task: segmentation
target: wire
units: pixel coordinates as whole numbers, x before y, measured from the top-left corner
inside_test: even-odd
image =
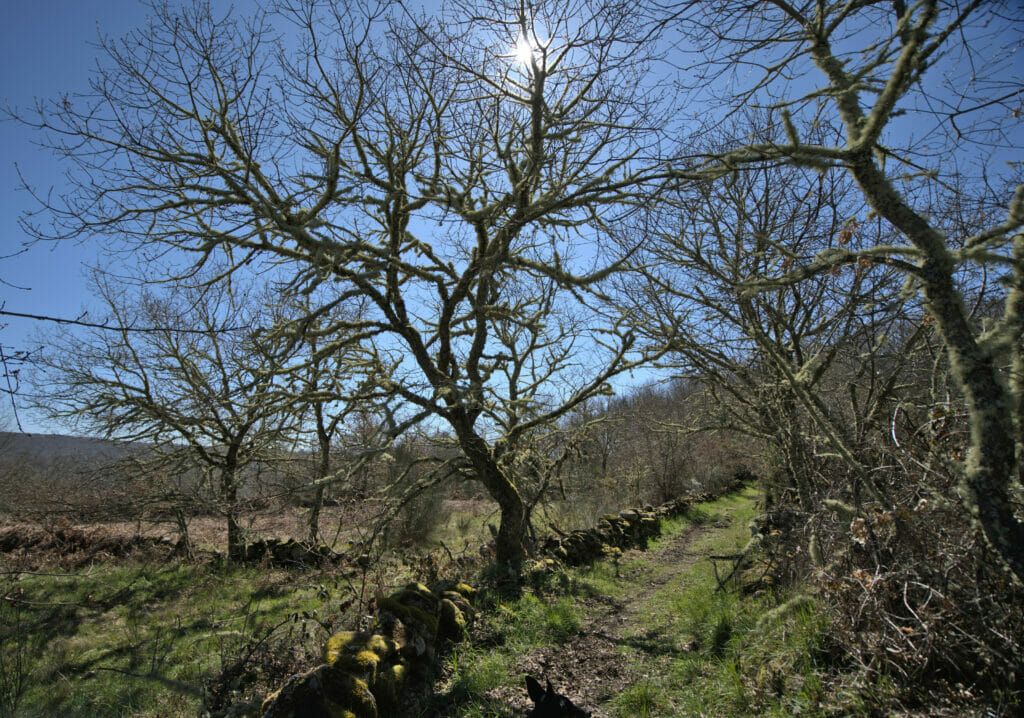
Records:
[[[187,334],[195,334],[208,335],[214,333],[224,333],[251,329],[245,326],[225,327],[214,329],[191,329],[168,327],[144,327],[120,326],[90,322],[83,320],[15,312],[0,309],[0,315],[14,317],[99,329],[110,331],[141,333],[154,333],[171,332]]]

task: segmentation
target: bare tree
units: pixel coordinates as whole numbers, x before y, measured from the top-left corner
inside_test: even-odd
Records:
[[[1016,444],[1020,382],[1002,376],[997,357],[1007,347],[1019,347],[1024,325],[1020,299],[1024,266],[1024,190],[1011,188],[1021,165],[996,177],[994,159],[1019,159],[1022,82],[1012,68],[1012,44],[1019,41],[1021,19],[1008,4],[981,2],[791,2],[772,0],[753,8],[746,2],[673,4],[671,26],[679,35],[677,60],[686,67],[686,91],[714,105],[707,113],[716,120],[750,107],[770,108],[776,120],[758,139],[740,142],[709,160],[726,175],[738,169],[779,162],[845,174],[855,182],[868,208],[864,214],[850,215],[845,230],[853,233],[874,217],[890,228],[882,243],[859,247],[831,246],[810,261],[776,269],[760,287],[797,284],[868,263],[885,263],[904,272],[908,289],[917,291],[946,348],[953,377],[964,395],[970,417],[970,449],[963,471],[962,490],[971,512],[988,541],[1018,581],[1024,580],[1024,525],[1014,513],[1010,487],[1017,474]],[[965,266],[1004,273],[1009,287],[1002,316],[984,331],[970,321],[969,286],[958,281]],[[937,209],[957,203],[977,210],[974,233],[960,234]],[[817,137],[802,128],[837,126],[838,136]],[[784,243],[771,247],[785,257]]]
[[[64,421],[78,430],[145,447],[147,466],[162,465],[150,474],[168,477],[154,489],[179,501],[194,495],[196,479],[209,477],[214,493],[214,508],[226,519],[228,556],[234,561],[243,557],[244,537],[238,514],[240,495],[250,467],[270,457],[292,415],[275,398],[280,366],[260,345],[257,334],[261,320],[260,300],[236,285],[228,291],[212,292],[199,288],[177,287],[175,292],[143,291],[137,298],[118,285],[99,277],[95,287],[108,312],[103,323],[118,330],[95,329],[81,336],[68,332],[55,336],[48,351],[40,358],[41,370],[34,380],[33,406],[51,419]]]
[[[300,443],[312,446],[313,475],[306,489],[312,488],[313,493],[308,520],[308,540],[313,543],[320,539],[320,516],[328,489],[350,473],[361,469],[352,465],[386,447],[388,440],[387,421],[382,421],[374,429],[377,440],[365,442],[362,450],[346,456],[348,468],[331,470],[338,457],[332,451],[353,416],[367,416],[380,396],[375,383],[386,368],[378,366],[374,353],[360,342],[347,327],[362,322],[363,309],[357,304],[339,306],[331,302],[317,303],[304,294],[280,297],[273,326],[267,329],[264,338],[269,350],[281,358],[283,365],[277,400],[295,414],[295,427]],[[311,435],[313,441],[303,442],[302,437]]]
[[[630,3],[608,0],[506,3],[483,0],[462,11],[446,10],[436,19],[410,17],[401,5],[295,0],[281,3],[278,15],[217,19],[203,2],[174,11],[160,4],[149,26],[105,47],[106,59],[87,97],[42,103],[34,120],[69,167],[74,189],[60,199],[43,201],[50,224],[25,223],[37,237],[117,236],[148,252],[169,247],[191,254],[197,267],[217,256],[233,268],[270,262],[294,276],[294,288],[331,287],[337,301],[360,296],[371,310],[352,330],[373,346],[380,365],[395,367],[381,386],[410,408],[398,426],[411,426],[431,416],[450,426],[469,466],[502,510],[496,557],[516,570],[524,554],[526,511],[510,461],[525,438],[607,388],[609,379],[645,359],[615,315],[602,317],[604,281],[621,266],[601,241],[622,218],[645,201],[660,172],[657,141],[663,119],[653,114],[661,98],[648,70],[655,28],[642,24]],[[297,37],[297,52],[275,41],[274,21]]]
[[[909,347],[885,340],[890,326],[905,311],[898,273],[890,265],[864,263],[846,274],[832,273],[750,294],[750,285],[792,265],[809,261],[815,253],[829,247],[871,244],[879,227],[863,228],[856,238],[844,227],[861,200],[847,179],[784,166],[751,169],[725,183],[695,183],[648,220],[648,280],[643,305],[649,309],[640,330],[671,337],[671,366],[700,381],[714,409],[688,416],[691,431],[717,429],[741,432],[767,442],[777,450],[786,479],[782,491],[794,490],[804,511],[812,511],[820,501],[820,487],[815,485],[812,457],[817,454],[838,458],[851,473],[855,496],[864,485],[878,497],[858,448],[887,421]]]

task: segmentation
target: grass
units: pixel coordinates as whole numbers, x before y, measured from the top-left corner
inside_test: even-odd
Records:
[[[674,647],[660,689],[664,705],[650,709],[649,715],[791,715],[798,709],[805,714],[821,710],[821,699],[815,661],[823,637],[824,621],[808,604],[794,614],[781,617],[777,623],[759,626],[758,619],[784,597],[771,595],[749,596],[735,590],[718,590],[712,561],[700,560],[647,599],[643,612],[654,618],[642,630],[656,633]],[[754,518],[754,493],[750,491],[729,495],[700,508],[698,515],[703,524],[728,522],[727,528],[707,532],[692,544],[692,550],[705,555],[726,555],[739,551],[749,539],[748,523]],[[640,673],[656,670],[649,655],[634,652],[626,657]],[[669,533],[683,528],[692,517],[680,526],[668,526]]]
[[[734,591],[717,591],[711,562],[700,556],[734,553],[747,542],[756,496],[748,490],[699,507],[663,525],[664,534],[646,553],[628,552],[616,565],[609,560],[569,571],[541,563],[528,576],[528,589],[515,599],[492,598],[481,617],[480,642],[456,646],[443,670],[445,691],[434,703],[468,717],[510,716],[507,696],[523,694],[519,661],[540,649],[555,657],[613,605],[626,608],[628,620],[619,628],[611,660],[624,685],[607,696],[602,711],[617,716],[820,714],[824,698],[815,657],[821,653],[823,623],[810,603],[761,627],[757,620],[786,596],[746,596]],[[319,647],[333,625],[349,620],[338,606],[357,590],[339,575],[174,562],[146,563],[123,561],[64,572],[8,573],[0,584],[0,693],[5,673],[18,664],[25,679],[17,708],[6,713],[19,716],[167,716],[196,714],[201,701],[193,691],[212,686],[235,702],[253,700],[279,685],[286,675],[316,661]],[[682,532],[693,531],[686,553],[672,561],[655,561],[657,551]],[[454,514],[440,532],[462,536],[480,529],[482,520]]]
[[[588,567],[542,573],[531,578],[532,589],[515,599],[501,602],[483,618],[487,646],[463,651],[448,670],[448,698],[460,704],[458,715],[501,715],[488,692],[503,688],[521,690],[522,676],[516,672],[517,660],[539,649],[571,641],[606,604],[627,606],[631,618],[616,644],[621,672],[632,679],[601,706],[606,714],[624,717],[748,715],[817,715],[825,712],[820,663],[825,622],[809,601],[772,622],[758,622],[762,615],[788,597],[779,595],[746,595],[734,588],[719,592],[712,562],[703,557],[738,552],[750,538],[748,525],[755,515],[756,492],[752,488],[695,508],[687,515],[663,523],[663,534],[646,553],[630,553],[616,568],[609,559]],[[687,550],[698,556],[682,571],[678,562],[656,562],[656,552],[683,531],[695,531]],[[645,594],[645,584],[659,587]]]
[[[314,651],[337,616],[323,615],[325,606],[336,605],[345,588],[324,576],[254,568],[216,567],[173,562],[157,564],[97,565],[81,571],[61,573],[11,574],[5,578],[5,625],[0,627],[4,651],[11,656],[18,646],[31,646],[20,669],[29,678],[14,716],[158,716],[196,714],[199,704],[198,692],[217,674],[236,683],[244,699],[246,687],[279,680],[275,666],[284,674],[313,655],[302,655],[303,650]],[[274,650],[283,652],[271,661],[245,663],[244,657],[265,656]],[[268,676],[250,674],[270,671]]]
[[[667,703],[663,688],[653,681],[649,680],[642,680],[619,694],[613,701],[616,716],[623,718],[646,718],[657,714]]]

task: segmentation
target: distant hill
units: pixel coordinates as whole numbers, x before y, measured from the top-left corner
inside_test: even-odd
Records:
[[[44,467],[70,461],[80,462],[84,464],[98,464],[110,462],[126,455],[132,451],[132,447],[103,439],[52,434],[35,434],[0,432],[0,462],[7,464],[15,462],[28,466]]]

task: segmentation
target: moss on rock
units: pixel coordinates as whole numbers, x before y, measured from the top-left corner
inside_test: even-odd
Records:
[[[378,704],[379,709],[392,711],[397,707],[408,672],[407,666],[401,662],[382,667],[372,688]]]
[[[466,632],[467,621],[462,611],[452,600],[445,598],[440,601],[440,610],[438,630],[438,639],[457,641],[462,639]]]
[[[392,612],[404,620],[406,624],[417,623],[426,628],[431,637],[436,636],[438,623],[437,617],[416,606],[409,605],[397,597],[378,598],[377,604],[380,609]]]

